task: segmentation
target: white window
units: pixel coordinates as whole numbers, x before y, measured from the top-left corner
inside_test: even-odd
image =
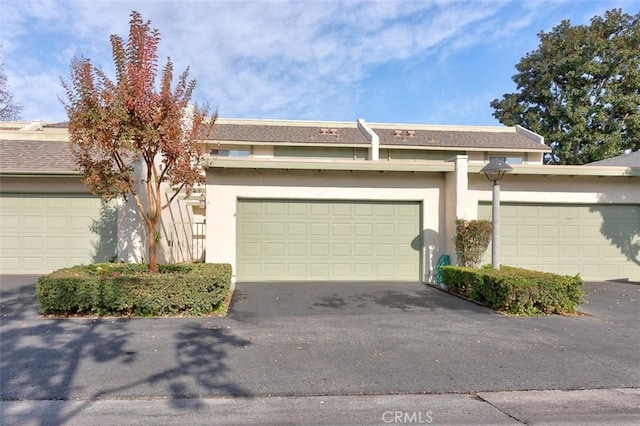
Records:
[[[250,149],[210,149],[210,156],[227,157],[249,157],[250,153]]]
[[[490,155],[489,160],[490,161],[495,158],[503,161],[507,163],[508,164],[523,164],[523,158],[520,156],[507,156],[509,157],[503,156],[491,156]]]

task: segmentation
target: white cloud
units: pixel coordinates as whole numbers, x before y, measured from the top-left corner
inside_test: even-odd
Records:
[[[289,118],[352,119],[366,89],[360,85],[376,67],[397,63],[433,63],[424,73],[435,72],[436,64],[446,62],[449,57],[483,44],[509,42],[543,12],[546,2],[444,1],[299,1],[273,0],[269,1],[143,0],[124,1],[68,0],[23,0],[5,8],[1,19],[6,67],[15,81],[10,81],[17,100],[25,105],[25,113],[56,120],[65,119],[52,95],[60,92],[58,78],[68,76],[70,58],[82,53],[111,76],[112,68],[109,34],[117,34],[126,39],[130,11],[137,10],[163,34],[159,52],[161,67],[167,55],[173,58],[177,74],[190,65],[191,77],[198,79],[197,100],[219,105],[221,116],[281,117]],[[31,52],[38,37],[55,51],[44,53],[42,59]],[[502,13],[510,7],[512,15],[506,21]]]

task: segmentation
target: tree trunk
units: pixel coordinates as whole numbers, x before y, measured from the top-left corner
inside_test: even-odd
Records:
[[[148,265],[149,271],[157,274],[158,270],[157,258],[156,223],[151,222],[148,231],[148,254],[149,258],[148,261]]]

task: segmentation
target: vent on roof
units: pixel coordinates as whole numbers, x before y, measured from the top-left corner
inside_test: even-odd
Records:
[[[393,135],[396,137],[402,137],[404,141],[406,138],[407,137],[415,137],[416,135],[415,131],[411,130],[394,130]]]
[[[332,128],[331,129],[327,128],[321,128],[319,132],[320,134],[333,135],[337,135],[338,133],[338,129]]]

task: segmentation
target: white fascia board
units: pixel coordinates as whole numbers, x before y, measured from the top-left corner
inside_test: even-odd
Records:
[[[512,165],[513,170],[509,174],[530,175],[567,176],[590,176],[613,177],[619,176],[622,177],[640,177],[640,168],[620,167],[592,166],[587,166],[583,165],[579,166],[547,165]],[[469,173],[479,173],[483,165],[469,164]]]
[[[5,177],[15,177],[38,176],[49,176],[62,177],[66,176],[71,177],[76,177],[84,175],[79,171],[72,171],[50,170],[16,170],[6,169],[0,171],[0,176]]]
[[[271,159],[267,160],[224,158],[219,158],[213,159],[211,158],[202,166],[206,168],[231,169],[270,169],[293,170],[318,170],[359,171],[378,171],[382,172],[389,171],[420,172],[451,172],[455,169],[453,164],[439,161],[419,162],[376,162],[367,160],[353,161],[325,160],[327,161],[298,161],[276,160]]]
[[[321,142],[323,143],[315,142],[273,142],[251,141],[217,141],[213,138],[212,140],[202,141],[201,143],[208,145],[214,145],[222,147],[225,146],[287,146],[314,147],[356,147],[365,148],[369,146],[368,144],[360,143],[341,143]]]

